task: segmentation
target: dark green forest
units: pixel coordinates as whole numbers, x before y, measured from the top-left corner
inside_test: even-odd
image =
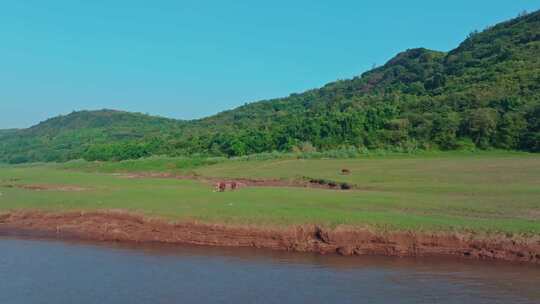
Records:
[[[455,49],[446,53],[421,48],[404,51],[383,65],[352,79],[333,82],[320,88],[282,98],[255,102],[199,120],[182,121],[133,113],[109,110],[76,112],[53,118],[27,129],[0,131],[0,162],[19,163],[41,161],[64,161],[81,158],[89,160],[117,160],[138,158],[153,155],[181,155],[236,156],[273,151],[324,151],[338,149],[377,149],[405,152],[421,150],[500,149],[540,152],[540,10],[488,28],[481,32],[474,31]]]

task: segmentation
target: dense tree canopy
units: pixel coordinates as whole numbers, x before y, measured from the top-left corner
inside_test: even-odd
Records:
[[[533,12],[489,28],[482,32],[474,32],[457,48],[447,53],[418,48],[400,53],[384,65],[353,79],[333,82],[321,88],[283,98],[252,103],[196,121],[181,121],[110,110],[77,112],[51,119],[26,130],[5,130],[0,132],[0,160],[15,163],[31,161],[62,161],[83,157],[90,160],[116,160],[142,157],[155,154],[182,155],[200,154],[234,156],[271,151],[288,151],[325,150],[343,147],[401,150],[427,149],[498,148],[540,152],[540,12]]]

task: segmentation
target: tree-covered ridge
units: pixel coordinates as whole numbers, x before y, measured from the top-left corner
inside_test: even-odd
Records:
[[[342,145],[364,146],[370,148],[412,149],[421,148],[457,149],[464,146],[491,147],[539,151],[539,145],[537,116],[540,90],[540,12],[535,12],[492,27],[481,33],[473,33],[456,49],[448,53],[437,52],[424,49],[413,49],[399,54],[383,66],[370,71],[354,79],[334,82],[319,89],[285,98],[251,104],[204,120],[199,124],[206,127],[223,125],[237,129],[233,134],[216,133],[192,139],[209,148],[218,144],[226,154],[243,154],[275,149],[286,150],[308,142],[320,149],[336,148]]]
[[[182,128],[184,122],[166,118],[149,116],[144,114],[110,110],[72,112],[68,115],[55,117],[47,120],[27,129],[17,130],[11,130],[7,134],[0,133],[0,160],[16,163],[31,161],[65,161],[71,159],[80,158],[91,149],[115,145],[119,142],[123,146],[130,142],[130,152],[125,156],[137,157],[150,155],[145,147],[160,144],[159,140],[165,134],[169,134]]]
[[[29,129],[14,132],[0,133],[0,161],[19,162],[23,161],[62,160],[84,157],[88,159],[117,159],[134,158],[155,154],[180,155],[200,154],[234,156],[270,151],[319,150],[350,148],[384,149],[404,151],[427,149],[495,148],[540,151],[540,12],[537,11],[491,27],[480,33],[474,32],[455,49],[447,53],[418,48],[400,53],[384,65],[352,79],[333,82],[321,88],[283,98],[256,102],[203,119],[184,122],[138,114],[114,111],[78,112],[66,116],[54,118]]]
[[[174,127],[179,125],[179,121],[172,119],[151,116],[139,113],[133,113],[106,109],[95,111],[84,111],[74,112],[68,115],[55,117],[42,122],[37,125],[22,131],[30,134],[43,135],[49,134],[54,135],[69,129],[104,129],[112,135],[119,130],[123,129],[130,132],[126,136],[134,136],[136,137],[144,135],[143,132],[152,131]],[[116,135],[123,136],[120,133]]]

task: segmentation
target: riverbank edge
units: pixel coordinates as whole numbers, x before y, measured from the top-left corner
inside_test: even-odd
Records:
[[[502,235],[489,235],[481,236],[470,233],[431,233],[421,232],[377,231],[366,228],[346,227],[326,228],[315,225],[302,225],[284,228],[266,228],[254,226],[226,225],[191,222],[174,222],[165,219],[121,211],[84,211],[54,212],[30,210],[0,213],[0,235],[32,234],[56,238],[73,238],[96,241],[139,242],[155,242],[214,246],[249,247],[301,252],[313,252],[323,254],[358,255],[373,255],[407,257],[438,256],[449,256],[473,259],[499,260],[540,264],[540,236],[530,237],[510,237]]]

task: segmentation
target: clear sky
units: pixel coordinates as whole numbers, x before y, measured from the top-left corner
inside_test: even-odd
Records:
[[[217,1],[159,0],[149,1],[127,0],[34,0],[2,0],[0,4],[0,128],[27,127],[47,118],[75,110],[111,108],[185,119],[199,118],[252,101],[283,96],[317,87],[334,80],[349,78],[359,74],[376,64],[380,65],[397,53],[408,48],[423,47],[446,51],[452,49],[472,31],[514,17],[523,10],[533,11],[540,8],[538,0],[469,0],[435,1],[431,0],[389,1],[290,0],[254,1],[243,0]]]

